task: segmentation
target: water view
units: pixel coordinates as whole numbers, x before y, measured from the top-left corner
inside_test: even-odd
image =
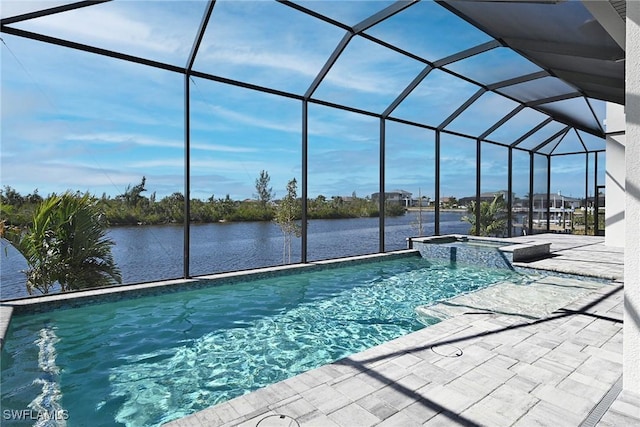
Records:
[[[278,226],[271,222],[235,222],[231,223],[193,224],[191,228],[191,275],[199,275],[283,264],[283,236]],[[108,234],[117,243],[113,248],[113,255],[122,272],[123,283],[135,283],[182,277],[183,230],[181,226],[171,225],[152,226],[112,227]],[[378,252],[378,218],[357,218],[353,219],[309,220],[308,257],[310,261]],[[3,240],[0,265],[1,298],[6,299],[27,296],[25,285],[25,276],[21,271],[28,267],[23,257]],[[403,216],[387,218],[385,236],[386,250],[406,249],[406,237],[418,235],[415,225],[417,214],[412,212]],[[441,212],[441,234],[459,233],[466,234],[470,224],[461,220],[464,212]],[[434,232],[434,212],[423,212],[423,234],[431,236]],[[292,262],[300,262],[300,239],[294,239],[292,247]]]

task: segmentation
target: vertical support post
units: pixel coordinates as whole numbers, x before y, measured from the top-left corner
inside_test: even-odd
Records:
[[[184,214],[183,227],[184,231],[183,246],[183,277],[186,279],[190,277],[190,219],[191,205],[190,190],[191,186],[190,175],[191,166],[190,157],[190,81],[192,69],[208,23],[213,11],[215,4],[215,0],[209,0],[189,55],[185,69],[184,78],[185,107],[184,109],[185,115],[184,119],[185,123],[185,132],[184,141],[185,145],[184,198]]]
[[[597,180],[598,158],[598,153],[594,151],[594,170],[593,185],[592,189],[594,190],[593,195],[594,193],[593,202],[593,218],[594,236],[598,236],[598,193]]]
[[[551,179],[551,156],[547,154],[547,167],[546,173],[547,177],[546,194],[546,205],[547,203],[546,214],[547,218],[546,223],[546,231],[549,232],[550,230],[550,214],[551,212],[550,207]]]
[[[476,183],[475,206],[475,225],[476,223],[475,231],[475,235],[478,236],[480,235],[481,221],[481,140],[477,138],[476,143]]]
[[[584,232],[587,236],[588,228],[588,212],[589,198],[588,194],[589,184],[589,155],[588,151],[585,155],[586,159],[585,170],[585,195],[584,218],[584,224],[585,230]]]
[[[534,153],[529,151],[530,159],[529,182],[529,203],[528,226],[529,234],[534,234],[533,227],[534,203],[535,203],[534,192]]]
[[[513,196],[512,198],[513,190],[513,148],[509,146],[508,151],[508,169],[507,208],[507,221],[508,237],[513,237],[513,231],[512,233],[513,223]]]
[[[385,151],[386,143],[386,128],[385,126],[386,122],[384,117],[380,117],[380,142],[379,165],[379,252],[385,252],[385,175],[385,165],[386,155]]]
[[[301,263],[307,263],[308,233],[308,221],[307,217],[308,205],[308,100],[304,99],[302,102],[302,139],[301,178],[301,201],[302,205],[301,220]]]
[[[434,170],[435,177],[435,188],[434,195],[435,199],[434,214],[434,232],[435,236],[440,235],[440,168],[441,146],[441,134],[440,130],[435,130],[435,172]]]
[[[184,74],[184,85],[185,103],[184,110],[185,114],[184,119],[184,141],[185,145],[184,160],[184,214],[183,227],[184,231],[183,242],[183,277],[187,280],[190,276],[190,144],[190,76],[188,72]]]

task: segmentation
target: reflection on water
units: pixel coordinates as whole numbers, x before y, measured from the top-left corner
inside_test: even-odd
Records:
[[[220,272],[247,269],[283,264],[283,236],[278,225],[270,222],[245,222],[237,223],[192,224],[190,236],[190,273],[195,276]],[[182,260],[184,235],[182,227],[178,225],[154,226],[115,227],[109,230],[109,235],[116,243],[113,249],[113,255],[122,273],[123,283],[135,283],[180,277],[184,274]],[[308,221],[308,261],[373,253],[378,252],[379,241],[378,218],[359,218],[353,219],[319,220]],[[23,257],[3,240],[0,267],[0,298],[5,299],[26,296],[24,270],[28,266]],[[385,226],[385,250],[406,249],[406,238],[417,234],[415,226],[416,214],[410,213],[401,217],[387,218]],[[469,229],[469,224],[460,220],[464,213],[456,212],[441,212],[441,234],[459,233],[466,234]],[[434,212],[424,212],[424,235],[434,235]],[[292,262],[300,262],[301,243],[299,238],[294,238],[292,245]]]

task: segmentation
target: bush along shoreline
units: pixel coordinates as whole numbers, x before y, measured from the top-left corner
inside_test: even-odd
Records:
[[[143,177],[141,184],[129,188],[122,194],[114,197],[104,194],[100,197],[85,193],[68,191],[64,194],[71,194],[78,198],[87,197],[92,200],[108,226],[180,224],[184,223],[184,207],[185,199],[182,193],[177,192],[159,199],[154,192],[148,196],[144,195],[146,181]],[[205,200],[192,199],[190,205],[190,221],[196,223],[238,222],[253,221],[271,221],[276,218],[279,207],[284,200],[273,199],[272,192],[269,196],[243,200],[233,200],[227,195],[221,199],[212,196]],[[379,217],[379,203],[368,197],[361,198],[354,194],[349,197],[336,196],[329,198],[322,195],[307,201],[307,219],[337,219],[371,217]],[[7,226],[31,226],[37,207],[56,193],[43,197],[36,191],[24,196],[9,186],[5,186],[0,191],[0,220]],[[405,214],[405,208],[396,204],[386,204],[385,216],[400,216]],[[299,221],[302,203],[300,198],[296,198],[294,202],[299,206],[295,219]]]

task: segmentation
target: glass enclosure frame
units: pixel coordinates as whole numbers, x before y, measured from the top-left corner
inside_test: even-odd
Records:
[[[192,78],[198,78],[288,99],[299,104],[300,112],[300,196],[302,205],[300,263],[308,263],[308,218],[310,146],[310,107],[321,106],[340,112],[356,113],[372,119],[378,126],[377,150],[379,154],[377,165],[371,165],[376,170],[379,195],[388,190],[386,176],[386,160],[388,153],[386,128],[391,123],[426,129],[425,135],[432,135],[433,152],[424,152],[425,157],[434,157],[434,235],[440,235],[441,198],[448,195],[442,193],[442,153],[447,136],[466,138],[475,143],[475,204],[480,206],[483,174],[482,155],[484,144],[491,144],[505,149],[508,159],[506,180],[508,221],[507,236],[513,236],[513,182],[514,178],[513,161],[514,149],[530,155],[528,219],[528,229],[533,230],[535,182],[544,182],[541,205],[546,207],[546,220],[542,224],[541,231],[550,231],[551,171],[553,156],[585,156],[585,198],[588,202],[590,191],[597,196],[599,188],[604,147],[594,149],[582,143],[581,134],[605,138],[597,116],[587,98],[581,97],[578,91],[547,96],[541,99],[523,99],[523,95],[518,93],[518,87],[535,84],[553,78],[542,70],[532,72],[531,66],[521,75],[488,84],[476,81],[455,71],[453,65],[503,46],[496,40],[491,40],[435,61],[425,59],[371,35],[374,26],[410,8],[414,2],[396,2],[352,26],[308,9],[296,2],[283,2],[278,5],[320,20],[343,31],[344,35],[304,93],[290,92],[217,75],[195,67],[207,27],[214,14],[215,1],[208,1],[185,65],[180,66],[27,31],[14,26],[28,20],[92,6],[86,2],[73,3],[14,17],[2,19],[2,32],[7,34],[139,64],[183,75],[184,111],[184,218],[183,278],[192,277],[190,269],[190,232],[193,148],[192,150]],[[420,63],[423,68],[395,97],[383,111],[369,111],[349,105],[342,105],[317,96],[318,90],[355,37],[360,38]],[[423,123],[398,117],[393,113],[429,76],[434,69],[474,86],[478,89],[439,123]],[[487,93],[502,97],[516,107],[494,122],[485,124],[482,133],[470,135],[451,130],[450,125]],[[544,119],[514,141],[493,141],[490,136],[524,109],[530,109],[544,115]],[[586,120],[573,120],[563,110],[558,114],[545,108],[545,104],[557,103],[564,100],[584,101],[592,115]],[[378,252],[385,252],[385,197],[379,197]],[[570,132],[575,132],[583,149],[575,152],[554,153]],[[561,130],[542,138],[543,129],[552,122]],[[596,122],[597,128],[588,127],[585,122]],[[535,169],[539,161],[545,163],[547,167]],[[480,211],[475,210],[476,220],[479,224]],[[597,214],[593,226],[598,231]]]

